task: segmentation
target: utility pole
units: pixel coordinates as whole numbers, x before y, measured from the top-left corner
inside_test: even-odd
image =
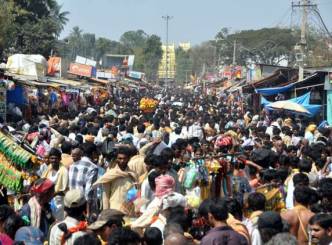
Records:
[[[166,70],[165,79],[166,87],[168,87],[168,78],[169,62],[169,42],[168,38],[169,32],[169,20],[170,20],[174,17],[172,17],[168,15],[164,16],[161,17],[166,21]]]
[[[312,3],[310,0],[302,0],[296,4],[292,1],[292,8],[302,8],[301,32],[301,36],[300,41],[298,45],[296,45],[295,50],[300,52],[299,53],[297,59],[298,60],[299,70],[299,81],[303,80],[304,78],[304,67],[306,54],[307,42],[306,38],[307,30],[308,10],[313,7],[317,7],[317,5]]]

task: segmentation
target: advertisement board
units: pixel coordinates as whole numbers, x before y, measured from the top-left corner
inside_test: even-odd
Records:
[[[47,74],[53,76],[57,73],[61,71],[61,58],[59,57],[50,57],[48,61],[48,69]]]
[[[106,54],[108,55],[104,55],[103,60],[102,59],[103,68],[110,69],[114,67],[115,67],[120,70],[122,68],[127,68],[128,70],[132,70],[135,56],[133,55],[122,55],[110,54]]]
[[[93,67],[88,65],[75,63],[71,63],[70,66],[69,73],[81,76],[87,77],[91,77],[93,72]]]

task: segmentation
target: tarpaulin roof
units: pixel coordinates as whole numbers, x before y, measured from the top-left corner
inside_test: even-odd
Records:
[[[268,96],[273,95],[280,93],[285,92],[289,90],[297,84],[303,82],[304,82],[311,79],[312,78],[317,76],[319,74],[315,73],[312,75],[311,75],[300,81],[299,81],[280,87],[265,88],[255,89],[256,93],[258,93],[262,95]]]
[[[309,92],[299,97],[297,97],[287,100],[289,101],[297,103],[301,105],[310,112],[310,114],[309,116],[311,117],[317,114],[321,109],[322,105],[310,104],[310,98],[311,92]],[[261,99],[261,104],[266,108],[271,109],[273,108],[269,108],[269,104],[274,103],[267,100],[267,99],[262,96]]]
[[[292,88],[295,84],[293,83],[282,87],[266,88],[259,89],[255,89],[256,93],[257,93],[268,96],[270,95],[274,95],[279,93],[287,91]]]

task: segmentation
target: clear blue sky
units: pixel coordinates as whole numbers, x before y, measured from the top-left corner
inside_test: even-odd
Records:
[[[245,29],[258,29],[264,27],[273,27],[279,25],[289,27],[291,22],[291,0],[189,0],[169,0],[167,1],[155,0],[58,0],[59,3],[63,5],[63,9],[70,12],[69,21],[64,30],[61,37],[68,35],[74,26],[78,26],[86,32],[94,33],[99,37],[106,37],[116,41],[125,31],[141,29],[150,34],[157,34],[165,41],[165,22],[161,17],[167,14],[173,17],[169,26],[169,38],[171,42],[189,41],[193,44],[199,44],[200,42],[213,39],[216,33],[223,27],[231,28],[232,31],[237,31]],[[318,3],[321,14],[331,33],[332,31],[332,0],[313,0]],[[298,10],[293,16],[293,23],[299,23],[300,19]],[[311,23],[318,23],[317,18],[310,17]]]

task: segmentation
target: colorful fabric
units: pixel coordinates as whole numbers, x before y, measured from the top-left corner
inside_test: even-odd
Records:
[[[269,211],[274,211],[279,212],[283,209],[285,208],[285,204],[284,200],[283,195],[280,189],[271,185],[266,185],[256,189],[256,191],[261,193],[265,195],[266,199],[266,210]]]
[[[53,244],[60,245],[62,241],[62,239],[64,232],[59,228],[59,224],[60,224],[64,223],[67,227],[68,231],[69,230],[73,227],[77,227],[79,224],[81,222],[71,217],[67,216],[61,223],[57,223],[51,228],[49,238],[48,244],[50,245]],[[64,244],[69,245],[73,245],[76,239],[86,234],[87,233],[83,230],[81,230],[74,233],[66,240]]]
[[[61,166],[57,172],[57,176],[53,183],[54,183],[55,187],[55,193],[62,192],[63,192],[67,189],[68,183],[68,173],[67,169],[63,166]],[[42,178],[46,178],[50,180],[52,179],[52,174],[53,170],[51,165],[50,165],[47,170],[43,173]]]
[[[13,240],[6,234],[2,233],[0,233],[0,244],[3,245],[11,245],[13,244]]]
[[[36,184],[32,186],[31,191],[34,194],[40,194],[46,192],[55,185],[53,183],[51,180],[47,179],[44,180],[46,181],[44,181],[38,185],[36,185]]]
[[[87,222],[85,221],[80,221],[77,225],[72,227],[68,229],[67,233],[71,234],[70,235],[77,232],[81,231],[85,231],[87,228]],[[67,239],[66,240],[66,236],[69,234],[63,234],[61,240],[61,245],[64,245],[65,244]]]
[[[232,138],[229,136],[223,137],[225,136],[220,136],[222,137],[218,137],[216,141],[215,146],[219,147],[223,147],[232,145]]]
[[[33,196],[28,202],[28,204],[30,208],[31,212],[30,213],[30,222],[31,226],[39,228],[40,226],[41,215],[42,209],[40,205],[35,196]],[[53,186],[53,183],[52,184]]]
[[[175,182],[174,178],[168,175],[162,175],[164,176],[160,176],[155,179],[156,187],[155,196],[158,197],[162,197],[170,193],[174,190],[175,186]]]

